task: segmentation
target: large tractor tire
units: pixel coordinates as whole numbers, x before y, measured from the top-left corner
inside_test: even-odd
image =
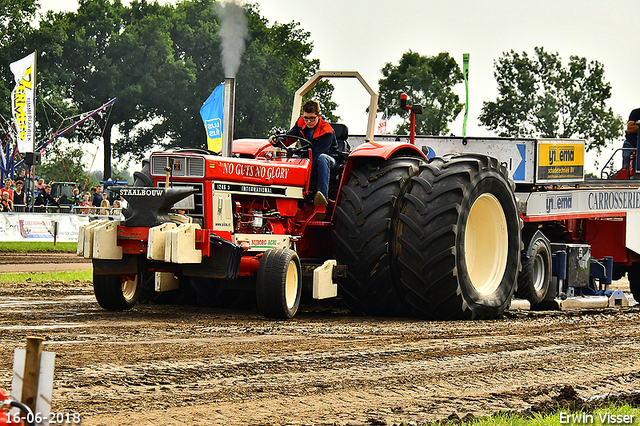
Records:
[[[298,255],[291,249],[270,249],[264,253],[260,262],[257,277],[256,294],[259,312],[267,318],[280,319],[288,319],[294,317],[299,307],[302,291],[302,278],[300,261]]]
[[[95,297],[101,307],[107,310],[114,311],[120,311],[129,310],[133,308],[137,302],[141,292],[142,285],[141,280],[141,275],[99,275],[93,274],[93,282]]]
[[[518,277],[518,287],[515,293],[516,297],[528,300],[533,308],[545,299],[548,292],[552,276],[552,260],[549,240],[538,230],[528,241],[528,245],[522,257],[522,270]]]
[[[496,159],[481,155],[468,154],[433,160],[414,180],[411,191],[404,197],[397,232],[398,268],[401,274],[400,282],[406,293],[406,299],[416,315],[431,319],[445,320],[454,319],[488,319],[500,317],[509,304],[516,285],[520,264],[521,242],[520,236],[521,226],[515,196],[506,170]]]
[[[394,316],[410,314],[410,310],[398,292],[396,274],[392,268],[392,261],[395,257],[395,248],[393,244],[393,232],[398,220],[398,205],[410,185],[411,177],[417,175],[426,162],[420,158],[400,157],[387,160],[372,159],[351,171],[348,182],[341,188],[341,196],[336,211],[336,226],[333,236],[336,247],[336,256],[339,263],[347,266],[347,278],[340,280],[340,291],[344,302],[353,312],[362,314]]]

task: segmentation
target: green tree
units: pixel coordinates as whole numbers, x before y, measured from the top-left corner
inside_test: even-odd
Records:
[[[47,14],[39,36],[48,43],[51,59],[47,71],[57,87],[64,88],[65,97],[73,100],[80,110],[94,109],[113,97],[118,97],[103,138],[110,141],[112,129],[116,125],[121,136],[114,146],[116,157],[139,157],[154,145],[206,147],[206,138],[199,112],[201,105],[211,92],[224,78],[220,54],[219,19],[214,0],[184,0],[175,5],[132,1],[129,6],[123,6],[120,0],[80,0],[78,12],[63,14]],[[249,5],[245,7],[249,37],[237,78],[235,136],[264,137],[278,126],[288,126],[293,92],[319,68],[319,61],[309,58],[313,45],[308,42],[309,34],[299,29],[296,23],[270,25],[258,12],[255,6]],[[315,93],[324,108],[325,116],[336,108],[331,100],[332,86],[325,81]]]
[[[459,98],[453,91],[454,86],[463,81],[463,75],[456,61],[448,53],[443,52],[435,56],[424,56],[410,50],[402,55],[398,64],[387,63],[382,69],[383,78],[379,80],[379,93],[378,110],[387,109],[389,117],[396,116],[402,117],[403,121],[395,131],[399,134],[407,134],[409,130],[409,113],[400,108],[400,94],[407,93],[410,104],[421,104],[424,108],[424,113],[416,116],[416,133],[426,135],[442,135],[449,132],[449,123],[453,121],[462,110],[463,104],[459,102]]]
[[[309,58],[313,45],[308,41],[309,33],[300,29],[297,23],[271,24],[260,15],[256,6],[246,5],[245,11],[249,36],[237,75],[235,121],[234,137],[265,137],[277,128],[288,127],[291,114],[291,107],[295,90],[319,69],[319,60]],[[215,87],[225,79],[220,55],[220,20],[213,0],[194,0],[178,3],[173,14],[173,25],[171,31],[175,57],[183,60],[194,80],[179,86],[179,102],[165,103],[162,119],[154,123],[152,127],[133,132],[119,143],[117,150],[122,153],[132,152],[141,153],[156,144],[201,147],[206,146],[206,137],[199,111],[203,103]],[[331,101],[333,86],[326,82],[321,82],[309,96],[314,96],[322,105],[324,115],[332,119],[338,119],[332,113],[337,105]]]
[[[10,94],[15,85],[14,77],[9,67],[9,64],[18,60],[32,52],[29,45],[28,40],[33,31],[33,28],[30,23],[36,16],[36,12],[39,6],[35,0],[0,0],[0,97],[7,102],[0,102],[0,115],[7,120],[11,119],[10,102]]]
[[[623,125],[622,118],[606,105],[606,101],[611,97],[611,86],[604,78],[604,66],[597,61],[587,62],[586,58],[571,55],[568,65],[564,67],[558,53],[548,53],[541,47],[535,47],[535,54],[531,57],[525,52],[519,54],[511,50],[496,61],[494,74],[497,82],[499,95],[495,102],[484,102],[479,119],[482,124],[491,130],[497,131],[500,136],[516,137],[581,138],[587,139],[587,150],[596,149],[599,153],[608,141],[621,137]]]
[[[42,164],[34,167],[36,167],[36,175],[43,178],[46,182],[53,181],[78,182],[81,188],[87,177],[87,172],[84,167],[83,157],[84,151],[79,147],[74,147],[69,145],[65,146],[58,142],[49,146],[42,154]]]
[[[172,6],[161,6],[157,2],[133,1],[127,8],[118,0],[81,0],[77,13],[46,15],[51,21],[42,25],[51,33],[63,31],[66,37],[58,37],[60,44],[57,48],[52,48],[52,67],[58,69],[50,75],[57,78],[56,85],[66,88],[66,94],[82,111],[95,109],[111,98],[117,97],[118,101],[112,109],[109,122],[104,130],[103,137],[106,158],[110,157],[109,147],[113,126],[117,127],[127,137],[138,125],[160,118],[164,104],[180,102],[175,96],[178,87],[191,78],[183,63],[174,59],[172,43],[168,33],[171,25]],[[105,177],[109,179],[111,170],[105,161]]]

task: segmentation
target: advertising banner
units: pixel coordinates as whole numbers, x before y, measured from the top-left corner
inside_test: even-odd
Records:
[[[0,213],[0,241],[53,241],[56,233],[56,241],[63,242],[76,242],[78,238],[78,229],[80,224],[88,223],[89,216],[69,214],[57,214],[11,213]]]
[[[583,180],[584,176],[584,141],[544,140],[540,139],[538,143],[537,182],[579,181]]]
[[[18,151],[23,153],[28,152],[34,152],[35,103],[36,75],[36,52],[34,52],[24,58],[10,64],[10,68],[14,76],[16,84],[11,96],[11,109],[17,132],[17,141]]]

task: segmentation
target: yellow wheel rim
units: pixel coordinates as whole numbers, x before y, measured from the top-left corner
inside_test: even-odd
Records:
[[[288,265],[286,275],[285,292],[286,304],[288,309],[292,309],[294,306],[297,298],[298,292],[298,270],[295,263],[292,259]]]
[[[138,276],[137,274],[133,280],[129,279],[123,278],[122,285],[122,289],[123,297],[128,301],[132,300],[135,296],[138,284]]]
[[[485,295],[492,294],[499,286],[506,268],[508,252],[508,232],[506,219],[502,206],[495,196],[487,193],[482,195],[475,200],[468,217],[464,240],[464,258],[471,283],[478,293]]]

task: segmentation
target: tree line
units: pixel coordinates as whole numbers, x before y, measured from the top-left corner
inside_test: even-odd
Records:
[[[38,51],[38,131],[42,138],[53,127],[56,117],[94,109],[117,96],[102,137],[109,141],[115,128],[120,136],[113,144],[113,158],[139,157],[154,146],[204,147],[207,138],[198,112],[203,101],[224,78],[220,52],[220,18],[215,0],[183,0],[174,5],[135,0],[124,6],[120,0],[80,0],[76,12],[39,12],[38,0],[14,0],[0,3],[0,97],[0,115],[4,118],[3,129],[11,116],[9,100],[14,83],[8,65],[34,50]],[[565,66],[557,53],[550,53],[540,47],[531,55],[509,51],[495,61],[495,74],[499,94],[496,101],[484,101],[479,121],[500,136],[579,137],[588,140],[588,149],[599,150],[608,142],[621,136],[623,120],[605,104],[611,95],[611,87],[604,77],[602,63],[573,55]],[[263,137],[289,123],[291,104],[295,90],[320,68],[320,61],[312,57],[313,45],[309,34],[296,23],[271,23],[260,15],[258,5],[245,5],[248,36],[237,78],[235,137]],[[390,117],[397,116],[404,119],[395,131],[401,134],[408,131],[408,120],[399,105],[400,93],[407,93],[412,101],[424,105],[424,114],[417,116],[416,129],[419,134],[442,135],[449,133],[449,124],[461,113],[463,105],[452,89],[464,80],[459,65],[447,52],[430,57],[409,50],[398,61],[384,65],[379,83],[379,110],[387,109]],[[331,99],[333,88],[329,82],[324,81],[309,94],[320,102],[325,116],[337,121],[334,112],[337,106]],[[82,131],[70,136],[82,139]]]

